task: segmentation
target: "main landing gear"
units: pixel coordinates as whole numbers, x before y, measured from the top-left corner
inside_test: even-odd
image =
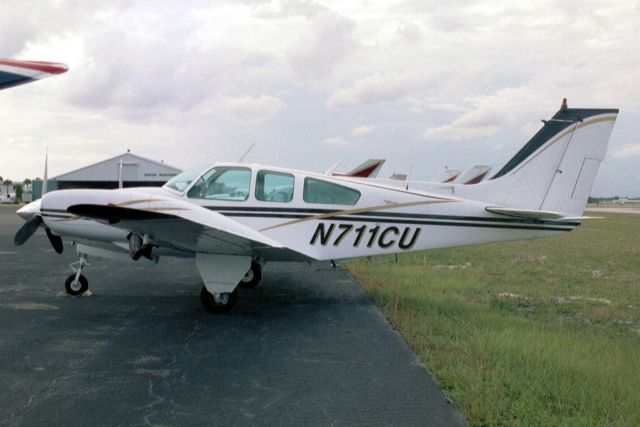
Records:
[[[70,295],[74,296],[82,294],[88,290],[88,281],[85,276],[81,275],[84,266],[89,265],[86,254],[80,254],[80,260],[70,264],[70,268],[75,272],[68,277],[65,282],[65,286],[66,292]]]
[[[234,289],[231,293],[210,293],[204,285],[201,290],[201,301],[204,307],[211,313],[227,313],[236,305],[238,297],[238,290]]]
[[[211,313],[226,313],[233,309],[237,302],[238,296],[238,288],[229,293],[210,293],[205,286],[203,286],[200,295],[203,306]],[[253,261],[250,268],[238,284],[239,287],[247,289],[254,288],[258,285],[262,277],[260,264],[254,261]]]
[[[250,269],[246,273],[241,280],[238,285],[239,286],[246,289],[251,288],[255,288],[261,280],[261,266],[256,261],[252,261]]]

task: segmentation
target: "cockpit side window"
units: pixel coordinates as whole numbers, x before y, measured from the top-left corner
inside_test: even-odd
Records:
[[[187,197],[199,199],[218,200],[241,201],[247,200],[250,190],[251,171],[249,168],[231,167],[214,167],[198,179],[198,181],[188,190]]]
[[[199,166],[186,171],[181,173],[170,180],[163,186],[174,190],[182,192],[190,185],[192,181],[205,171],[208,168],[205,166]]]
[[[294,181],[294,176],[290,174],[262,170],[257,173],[255,195],[256,199],[261,201],[278,202],[289,202],[293,199]]]
[[[325,204],[355,205],[359,199],[361,195],[359,191],[353,189],[329,182],[312,178],[305,178],[304,182],[303,199],[306,203]]]

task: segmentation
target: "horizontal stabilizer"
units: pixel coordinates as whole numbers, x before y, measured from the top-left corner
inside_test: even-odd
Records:
[[[589,219],[589,217],[581,217],[571,216],[559,212],[524,209],[501,207],[494,207],[490,206],[485,208],[486,211],[493,213],[512,217],[545,220],[563,220],[578,221],[582,219]]]

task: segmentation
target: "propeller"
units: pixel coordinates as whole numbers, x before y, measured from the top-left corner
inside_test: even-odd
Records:
[[[14,237],[14,243],[16,246],[20,246],[26,242],[36,231],[43,222],[41,215],[34,215],[31,219],[26,222],[18,231]],[[63,251],[63,242],[60,236],[54,235],[48,227],[45,227],[47,237],[56,253],[61,254]]]
[[[20,246],[26,242],[35,232],[38,228],[43,222],[41,215],[34,215],[32,218],[23,224],[14,237],[14,243],[16,246]]]
[[[56,253],[61,254],[63,251],[63,242],[61,237],[57,235],[54,235],[49,228],[50,227],[46,227],[45,230],[48,238],[52,246]]]

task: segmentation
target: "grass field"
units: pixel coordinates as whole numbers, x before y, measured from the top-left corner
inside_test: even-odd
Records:
[[[408,254],[380,258],[377,266],[364,261],[348,263],[347,267],[427,366],[448,395],[468,417],[472,425],[640,425],[640,215],[604,214],[606,220],[595,220],[566,235],[544,240],[506,243]]]

